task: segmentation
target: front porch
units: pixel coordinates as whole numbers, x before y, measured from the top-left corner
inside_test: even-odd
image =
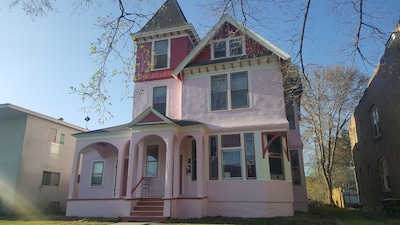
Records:
[[[101,135],[89,132],[78,137],[69,196],[67,202],[67,216],[85,216],[118,217],[145,216],[150,213],[154,216],[166,218],[173,217],[185,218],[202,217],[206,215],[205,199],[206,193],[205,186],[205,133],[204,126],[197,124],[185,130],[175,123],[152,124],[151,126],[136,126],[132,123],[125,126],[121,130]],[[163,205],[154,212],[144,210],[141,204],[152,199]],[[185,208],[193,204],[197,209],[193,212],[185,212]]]

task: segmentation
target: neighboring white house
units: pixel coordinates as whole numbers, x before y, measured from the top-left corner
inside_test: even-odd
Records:
[[[66,199],[68,195],[68,191],[71,174],[73,157],[76,139],[70,135],[87,130],[65,122],[61,119],[57,119],[41,114],[10,104],[0,104],[0,213],[13,214],[32,215],[36,213],[50,211],[61,211],[65,210]]]

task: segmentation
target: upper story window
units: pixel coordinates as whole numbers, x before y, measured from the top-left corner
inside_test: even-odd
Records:
[[[153,108],[159,112],[164,115],[166,115],[166,94],[167,88],[166,86],[163,86],[159,87],[154,87],[153,90]]]
[[[244,43],[241,37],[233,37],[235,38],[231,38],[220,40],[214,41],[212,45],[212,58],[215,59],[231,57],[243,55],[244,51]]]
[[[379,138],[382,134],[380,130],[379,123],[379,116],[378,111],[376,106],[375,105],[371,108],[370,113],[371,122],[373,134],[374,139],[375,139]]]
[[[249,106],[248,93],[248,77],[246,72],[242,72],[240,73],[234,73],[229,76],[225,75],[219,75],[211,77],[211,110],[214,111],[216,110],[231,109],[247,107]]]
[[[167,62],[169,61],[168,52],[169,41],[167,40],[159,40],[161,41],[156,41],[155,40],[153,50],[154,48],[153,55],[153,69],[159,69],[168,68],[169,63]]]

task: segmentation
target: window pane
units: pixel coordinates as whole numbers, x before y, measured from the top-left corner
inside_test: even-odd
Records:
[[[153,108],[157,110],[159,112],[164,115],[166,115],[166,93],[167,87],[165,86],[161,86],[163,87],[154,87],[153,90]]]
[[[55,186],[59,186],[60,177],[60,173],[52,172],[51,175],[51,181],[50,185]]]
[[[193,139],[191,144],[192,146],[192,166],[191,170],[192,176],[192,181],[196,181],[197,179],[197,165],[196,148],[196,141],[194,140]]]
[[[45,171],[43,171],[42,180],[42,185],[50,185],[51,177],[51,172]]]
[[[279,137],[275,139],[270,146],[269,145],[268,151],[270,154],[271,155],[276,155],[280,156],[282,152],[281,149],[281,138]],[[267,135],[268,142],[269,142],[273,139],[274,135]]]
[[[298,150],[291,150],[290,152],[291,158],[290,158],[291,160],[293,185],[301,185],[301,177],[300,172],[299,159]]]
[[[227,107],[227,92],[226,75],[218,75],[220,76],[215,76],[211,77],[211,91],[212,89],[211,98],[211,108],[212,110],[221,109],[226,109]]]
[[[269,160],[270,165],[270,169],[271,179],[282,179],[283,173],[283,171],[282,158],[276,158],[270,157]]]
[[[214,46],[214,58],[219,58],[226,57],[226,43],[225,41],[221,41],[221,42],[214,43],[213,48]]]
[[[222,135],[221,138],[221,146],[224,147],[240,147],[241,145],[240,138],[240,134],[234,134],[232,135]]]
[[[223,177],[226,178],[240,178],[242,177],[241,172],[241,163],[240,150],[236,150],[238,151],[225,151],[221,154],[223,154]]]
[[[248,86],[247,82],[248,82],[246,73],[242,73],[238,74],[232,74],[231,79],[232,79],[231,83],[232,89],[231,93],[232,103],[232,108],[243,107],[249,106],[248,105]]]
[[[255,178],[256,176],[255,158],[254,143],[254,135],[252,134],[245,134],[245,150],[246,168],[247,178]]]
[[[154,68],[165,68],[167,67],[168,57],[168,40],[164,40],[160,41],[156,41],[154,44]]]
[[[156,41],[154,47],[155,45],[155,54],[158,55],[167,54],[168,42],[168,40],[163,40],[161,41]]]
[[[158,175],[158,154],[159,150],[158,149],[158,145],[152,145],[147,147],[147,156],[146,173],[146,177],[157,177]]]
[[[248,100],[247,94],[247,90],[243,90],[245,91],[238,91],[232,92],[232,108],[245,107],[249,106],[248,105],[248,103],[247,98]]]
[[[209,172],[210,180],[217,179],[218,179],[218,160],[217,141],[217,137],[215,136],[211,136],[209,140],[210,141],[210,145],[209,166]]]
[[[235,40],[231,40],[229,41],[230,49],[230,56],[242,55],[243,51],[242,47],[242,43],[241,39],[233,39]]]
[[[102,184],[103,172],[104,166],[104,162],[94,162],[93,165],[92,171],[91,186],[101,186]]]
[[[166,68],[167,66],[167,56],[166,54],[164,55],[156,55],[154,58],[154,67],[155,69],[160,68]]]
[[[212,93],[225,92],[227,90],[227,86],[226,75],[219,75],[217,76],[212,76],[211,79],[211,85]]]
[[[60,142],[59,140],[60,144],[64,144],[65,142],[65,134],[61,133],[60,136]]]

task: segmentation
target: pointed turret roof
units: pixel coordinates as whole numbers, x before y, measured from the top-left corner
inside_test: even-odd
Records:
[[[147,23],[139,32],[139,33],[143,32],[147,32],[166,29],[187,25],[188,25],[188,23],[177,1],[178,0],[167,0],[161,7],[153,16]]]

